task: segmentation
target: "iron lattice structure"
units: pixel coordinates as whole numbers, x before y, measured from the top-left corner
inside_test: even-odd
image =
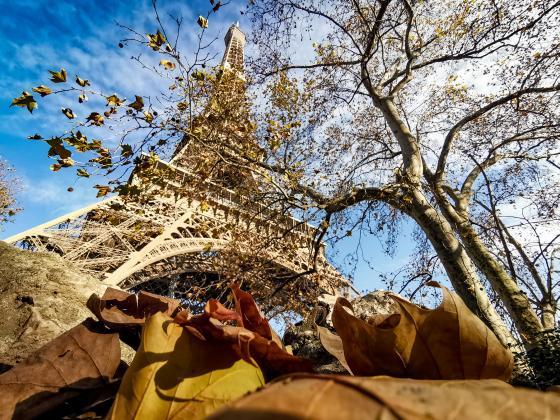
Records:
[[[243,204],[243,197],[223,186],[211,181],[205,181],[203,194],[178,195],[177,191],[187,191],[194,177],[189,168],[175,163],[180,161],[180,150],[170,163],[160,161],[156,164],[167,175],[162,189],[146,201],[125,201],[119,197],[113,197],[65,215],[6,239],[10,243],[27,250],[56,253],[83,271],[109,285],[128,290],[146,290],[178,298],[196,305],[196,298],[218,297],[224,288],[216,286],[225,270],[223,256],[233,240],[233,232],[240,227],[249,234],[249,239],[235,242],[235,252],[254,256],[258,238],[283,238],[284,244],[289,240],[290,246],[286,247],[279,240],[262,243],[253,262],[261,268],[260,277],[267,277],[269,293],[285,279],[292,278],[310,268],[316,229],[308,224],[257,203],[250,213]],[[349,286],[348,282],[327,262],[322,246],[317,259],[317,275],[302,276],[303,280],[298,282],[317,295],[321,293],[337,294]],[[235,69],[242,69],[245,37],[236,26],[232,26],[225,37],[226,45],[222,66]],[[289,287],[283,293],[295,293]]]

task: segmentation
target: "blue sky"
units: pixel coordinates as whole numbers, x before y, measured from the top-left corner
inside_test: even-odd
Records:
[[[12,165],[23,182],[17,199],[24,210],[17,215],[13,223],[6,224],[0,236],[4,238],[94,202],[96,193],[91,187],[99,179],[77,180],[73,172],[65,171],[54,173],[48,168],[52,162],[46,155],[47,146],[41,142],[28,141],[25,137],[37,133],[47,136],[62,133],[67,123],[59,111],[62,104],[58,98],[47,97],[38,103],[40,107],[31,115],[24,109],[9,106],[13,98],[39,84],[48,84],[48,70],[66,69],[70,78],[76,74],[83,78],[95,80],[103,90],[128,95],[132,92],[145,92],[158,90],[158,80],[131,62],[129,48],[119,49],[117,43],[126,34],[115,22],[135,28],[141,33],[154,32],[155,26],[151,1],[141,0],[128,1],[110,0],[89,1],[83,0],[66,1],[26,0],[12,1],[0,0],[0,37],[0,66],[2,73],[0,77],[0,156]],[[363,262],[359,263],[355,274],[357,289],[372,289],[384,287],[378,278],[380,272],[393,270],[403,264],[411,250],[410,224],[405,224],[400,235],[400,245],[394,259],[382,254],[379,242],[374,237],[364,240],[360,252],[367,255],[374,269]],[[161,15],[164,19],[168,13],[184,18],[186,30],[185,45],[189,43],[188,25],[194,25],[199,14],[205,15],[210,6],[208,0],[194,1],[159,0]],[[242,28],[248,26],[239,12],[245,3],[239,0],[223,8],[210,20],[209,35],[222,38],[231,22],[240,21]],[[356,248],[357,238],[352,236],[340,244],[334,257],[335,262],[341,262],[344,256]],[[66,192],[69,186],[74,188],[73,193]],[[216,43],[216,48],[221,49],[222,43]]]

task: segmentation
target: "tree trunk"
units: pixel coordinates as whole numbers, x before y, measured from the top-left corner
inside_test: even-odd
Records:
[[[556,312],[557,308],[553,300],[552,302],[545,302],[542,306],[542,315],[541,317],[544,330],[548,330],[556,328]]]
[[[413,195],[415,199],[409,214],[417,222],[429,239],[446,271],[455,290],[471,310],[487,324],[505,346],[510,348],[517,345],[516,341],[502,319],[496,311],[489,298],[472,262],[461,243],[457,239],[451,225],[448,221],[431,206],[421,193],[417,192]]]
[[[477,233],[471,225],[464,221],[456,224],[458,234],[461,238],[467,252],[477,267],[486,277],[506,307],[508,312],[512,318],[518,331],[526,343],[531,343],[537,334],[542,331],[543,327],[530,303],[526,294],[522,291],[517,283],[495,259],[480,239]]]

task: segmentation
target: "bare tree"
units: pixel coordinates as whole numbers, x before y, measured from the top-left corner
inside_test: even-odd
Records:
[[[535,270],[538,262],[525,254],[523,241],[508,224],[502,209],[506,199],[512,202],[534,188],[534,176],[547,180],[546,190],[551,193],[534,202],[537,212],[548,211],[549,220],[555,219],[558,187],[558,103],[559,3],[549,1],[505,2],[447,1],[438,3],[382,0],[374,1],[263,1],[255,1],[249,9],[259,50],[252,68],[260,82],[271,83],[293,101],[287,104],[271,103],[266,120],[276,121],[269,131],[275,134],[275,150],[268,159],[269,168],[277,173],[297,173],[297,180],[284,184],[288,195],[299,197],[304,206],[322,207],[327,219],[362,202],[382,203],[413,219],[429,240],[456,290],[493,328],[504,344],[512,341],[511,335],[490,301],[484,282],[499,297],[523,339],[528,342],[540,331],[555,324],[557,288],[550,272],[548,284]],[[293,52],[296,45],[309,38],[316,55],[311,61]],[[540,296],[526,296],[537,287]],[[536,217],[525,225],[535,227]],[[283,137],[278,127],[291,133]]]

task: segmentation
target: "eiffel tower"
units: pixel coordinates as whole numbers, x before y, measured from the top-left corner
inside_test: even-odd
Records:
[[[260,237],[283,237],[284,245],[276,241],[258,249],[257,256],[248,262],[261,268],[262,286],[266,291],[261,294],[263,298],[283,288],[275,302],[268,302],[270,306],[290,297],[301,300],[315,297],[322,293],[338,294],[352,286],[326,260],[322,243],[316,258],[316,273],[301,275],[312,267],[316,228],[295,218],[259,203],[254,204],[254,211],[248,212],[242,204],[243,197],[215,179],[204,181],[204,195],[184,196],[169,193],[189,186],[193,179],[193,161],[185,157],[197,155],[184,143],[175,152],[170,162],[158,160],[155,166],[166,175],[160,194],[145,202],[124,200],[117,195],[64,215],[8,238],[6,242],[27,250],[56,253],[82,271],[111,286],[134,291],[142,289],[192,302],[219,296],[226,287],[218,286],[225,270],[223,256],[232,242],[232,227],[244,226],[250,238],[235,244],[236,250],[241,253],[253,251]],[[242,78],[245,36],[236,25],[231,25],[225,37],[225,52],[221,63],[222,68],[237,71]],[[284,284],[294,279],[289,287],[281,288]],[[290,242],[291,247],[284,247],[286,241]]]

